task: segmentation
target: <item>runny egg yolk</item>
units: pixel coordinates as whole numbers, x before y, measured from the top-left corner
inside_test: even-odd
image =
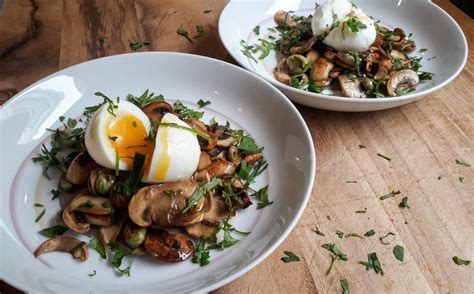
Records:
[[[118,156],[119,160],[127,164],[130,169],[133,164],[133,158],[136,152],[146,155],[145,165],[149,164],[154,148],[154,143],[146,139],[148,135],[142,122],[134,116],[130,115],[125,115],[110,121],[106,131],[109,139],[110,139],[112,147]]]
[[[160,128],[161,130],[157,139],[155,140],[159,140],[159,144],[163,147],[162,148],[157,160],[157,167],[155,172],[154,177],[157,180],[164,180],[166,176],[170,163],[169,146],[168,142],[169,132],[169,127],[164,127],[164,126]]]

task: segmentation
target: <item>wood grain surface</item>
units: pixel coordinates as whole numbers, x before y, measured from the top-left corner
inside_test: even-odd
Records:
[[[452,260],[453,255],[474,261],[474,21],[446,0],[437,0],[438,4],[457,20],[468,39],[470,53],[466,67],[451,84],[418,102],[391,110],[368,113],[338,113],[297,106],[311,130],[317,151],[317,175],[310,202],[297,226],[288,238],[269,258],[240,278],[216,291],[222,293],[341,293],[340,279],[348,279],[352,293],[474,293],[474,266],[457,266]],[[90,59],[132,51],[129,46],[130,42],[151,42],[143,50],[189,52],[233,62],[218,38],[217,21],[226,1],[144,0],[91,1],[6,0],[0,12],[0,104],[30,84],[58,70]],[[320,245],[335,242],[349,257],[349,261],[336,261],[331,274],[325,275],[331,260],[330,254]],[[376,252],[386,275],[378,275],[359,264],[372,252]],[[192,44],[175,33],[179,27],[194,33],[196,25],[202,25],[206,33]],[[363,234],[371,228],[377,233],[372,237],[339,239],[335,231]],[[300,262],[284,263],[280,260],[284,251],[292,251],[301,258]],[[405,261],[395,260],[392,250],[397,243],[405,248]],[[383,245],[378,238],[390,232],[395,234],[389,245]],[[399,190],[401,194],[381,202],[379,196]],[[2,282],[0,293],[18,292]],[[399,208],[400,199],[408,197],[409,209]],[[473,168],[456,164],[457,159],[470,163]],[[317,235],[312,230],[317,226],[326,236]],[[380,157],[377,153],[391,157],[390,161]],[[354,213],[364,209],[367,213]]]

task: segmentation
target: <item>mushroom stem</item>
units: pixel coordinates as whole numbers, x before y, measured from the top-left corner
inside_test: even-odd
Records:
[[[49,239],[41,244],[34,253],[34,256],[37,257],[44,253],[56,251],[67,252],[69,253],[76,259],[83,261],[87,260],[88,256],[88,250],[84,242],[72,237],[64,236],[59,236]]]

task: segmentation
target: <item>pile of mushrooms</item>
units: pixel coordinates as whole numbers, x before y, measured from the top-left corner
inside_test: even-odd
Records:
[[[284,38],[277,41],[277,48],[279,61],[274,73],[277,80],[293,87],[313,91],[309,87],[310,83],[321,90],[333,84],[334,79],[338,81],[339,88],[344,96],[354,98],[362,98],[373,97],[374,88],[377,81],[381,81],[377,86],[376,90],[381,92],[385,96],[399,96],[405,91],[418,85],[420,81],[416,70],[417,65],[407,57],[408,53],[413,52],[416,48],[415,42],[407,38],[402,29],[397,28],[392,31],[380,25],[376,39],[366,52],[361,52],[357,58],[353,52],[337,51],[325,45],[312,36],[310,24],[312,16],[295,19],[288,12],[278,11],[274,16],[275,22],[279,25],[284,25],[288,27],[287,36],[300,36],[303,40],[299,42],[289,42]],[[388,32],[389,37],[384,38],[383,34]]]
[[[243,159],[250,165],[263,158],[262,154],[244,154],[236,148],[237,139],[227,134],[221,125],[207,125],[196,119],[186,119],[187,123],[206,135],[208,139],[199,138],[201,153],[197,170],[190,179],[151,185],[140,184],[139,189],[130,197],[117,192],[116,186],[128,177],[128,172],[122,172],[116,177],[113,171],[100,166],[84,151],[78,154],[71,162],[59,182],[59,188],[63,194],[75,195],[64,206],[58,222],[76,233],[96,235],[104,245],[114,242],[124,243],[136,255],[148,253],[163,262],[177,262],[185,260],[194,254],[195,247],[191,238],[209,238],[219,230],[220,221],[236,214],[237,210],[247,208],[252,202],[239,181],[231,179]],[[70,236],[58,236],[45,241],[35,252],[35,256],[48,252],[57,251],[69,252],[75,258],[82,261],[87,260],[88,252],[84,242]],[[204,184],[217,177],[241,198],[229,202],[223,197],[220,188],[209,191],[188,210],[183,213],[189,198]],[[160,121],[165,113],[173,111],[173,106],[163,101],[147,104],[142,110],[152,119]],[[172,234],[167,231],[168,227],[181,229],[183,233]]]

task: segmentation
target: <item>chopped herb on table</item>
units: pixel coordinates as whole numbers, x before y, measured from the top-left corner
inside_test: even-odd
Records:
[[[207,14],[213,11],[211,10],[204,10],[203,13],[205,14]]]
[[[342,239],[344,236],[344,232],[338,230],[337,229],[336,234],[338,237],[338,238]]]
[[[357,238],[363,239],[363,237],[356,233],[349,233],[345,234],[344,238],[356,237]]]
[[[362,149],[366,148],[366,146],[361,144],[358,145],[360,149]]]
[[[384,245],[389,245],[391,241],[393,241],[393,236],[395,236],[395,234],[391,232],[387,233],[386,235],[379,238],[380,242]],[[392,237],[389,241],[386,241],[387,238],[391,237]]]
[[[384,200],[395,197],[395,196],[400,194],[401,193],[398,189],[398,191],[393,191],[388,194],[384,195],[379,198],[380,200]]]
[[[196,26],[196,30],[197,34],[193,37],[194,39],[202,37],[204,34],[204,29],[201,25],[197,25],[199,26]]]
[[[336,260],[341,260],[346,261],[348,260],[347,255],[343,252],[333,243],[326,243],[328,244],[323,244],[321,247],[331,252],[332,253],[331,258],[331,262],[330,266],[327,271],[326,274],[327,275],[329,274]]]
[[[472,166],[468,163],[462,160],[455,159],[457,160],[455,160],[456,164],[458,164],[466,167],[470,167]]]
[[[316,234],[321,236],[325,236],[325,235],[322,231],[321,232],[317,226],[313,229],[311,230],[316,233]]]
[[[396,245],[393,250],[393,253],[397,260],[403,262],[404,258],[404,248],[402,246],[398,245]]]
[[[460,177],[458,178],[461,183],[465,182],[464,181],[464,177]]]
[[[367,262],[363,261],[358,262],[366,267],[367,272],[368,271],[373,268],[377,275],[378,274],[384,275],[384,273],[381,267],[381,264],[375,252],[368,254],[368,260]]]
[[[410,206],[408,204],[408,197],[403,197],[402,200],[399,205],[402,208],[410,208]]]
[[[150,45],[150,43],[148,42],[131,42],[129,45],[130,48],[134,51],[138,51],[138,50]]]
[[[368,231],[364,234],[364,236],[369,237],[373,236],[374,234],[375,236],[375,232],[373,229]]]
[[[286,263],[298,261],[300,261],[300,258],[292,252],[290,251],[284,251],[284,252],[286,256],[282,257],[281,260]]]
[[[392,161],[390,160],[392,159],[382,154],[378,153],[377,152],[377,156],[381,157],[388,161]]]
[[[455,256],[452,258],[454,263],[458,265],[463,265],[468,266],[471,262],[471,260],[465,260],[460,258],[456,256]]]
[[[350,294],[349,285],[348,281],[346,279],[342,279],[341,281],[340,279],[340,283],[342,290],[342,294]]]
[[[192,44],[193,44],[193,40],[189,37],[189,34],[187,30],[181,29],[179,29],[175,32],[179,35],[185,38]]]

